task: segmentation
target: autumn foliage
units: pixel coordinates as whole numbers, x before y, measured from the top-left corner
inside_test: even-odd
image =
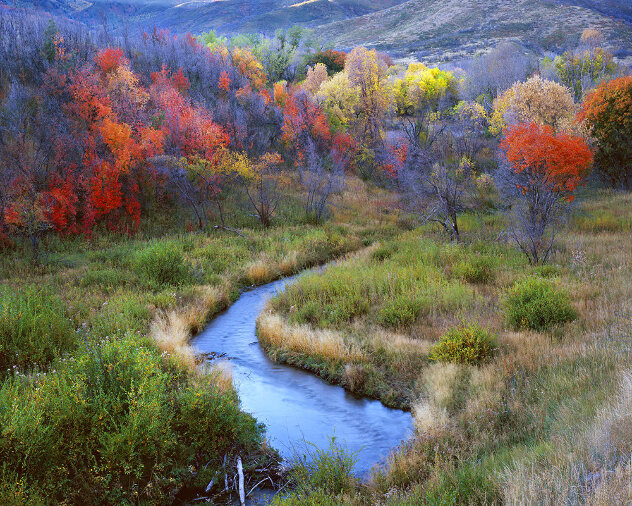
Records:
[[[598,148],[595,159],[595,165],[600,174],[605,181],[615,186],[632,187],[632,145],[629,140],[632,136],[632,76],[627,76],[608,81],[603,83],[587,96],[579,115],[580,119],[585,120],[588,124],[592,135],[596,140]]]
[[[515,125],[509,128],[507,133],[501,144],[501,148],[505,153],[514,173],[523,175],[524,179],[517,184],[522,192],[529,191],[529,188],[540,185],[559,194],[568,200],[572,200],[574,191],[584,180],[593,161],[593,155],[584,139],[563,133],[556,134],[551,127],[531,123]]]

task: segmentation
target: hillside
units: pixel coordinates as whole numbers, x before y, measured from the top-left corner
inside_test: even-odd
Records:
[[[197,0],[181,2],[174,0],[131,0],[114,2],[78,0],[27,1],[7,2],[19,6],[36,6],[49,12],[64,14],[88,23],[102,24],[105,18],[115,29],[123,26],[150,29],[156,26],[169,29],[177,33],[198,33],[213,29],[221,33],[250,32],[270,34],[278,28],[287,28],[296,24],[316,28],[322,39],[343,49],[364,45],[388,51],[401,58],[416,57],[432,62],[450,61],[487,49],[504,40],[517,41],[534,52],[559,51],[576,42],[577,34],[587,27],[597,28],[606,35],[608,44],[614,49],[618,58],[625,61],[632,60],[632,5],[624,0],[474,0],[467,2],[456,0],[282,0],[231,0],[219,1]]]
[[[361,44],[366,44],[404,56],[411,55],[433,62],[453,60],[488,48],[504,40],[517,41],[536,52],[561,50],[567,42],[574,41],[584,28],[595,27],[605,34],[609,44],[617,50],[617,57],[629,58],[632,53],[632,25],[622,20],[607,16],[591,8],[546,0],[474,0],[467,2],[456,0],[410,0],[402,4],[380,12],[355,18],[353,23],[335,22],[319,28],[325,39],[335,41],[336,45],[345,48]]]

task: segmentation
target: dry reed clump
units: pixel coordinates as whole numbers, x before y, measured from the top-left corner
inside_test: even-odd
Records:
[[[280,273],[284,276],[288,276],[294,274],[299,270],[298,251],[292,250],[284,256],[281,260],[278,265],[278,269]]]
[[[159,314],[152,323],[150,329],[150,334],[153,339],[161,350],[173,356],[185,367],[190,370],[194,369],[196,364],[193,350],[189,344],[190,332],[189,324],[183,314],[174,310],[166,313]]]
[[[244,268],[244,277],[249,284],[263,284],[271,280],[276,276],[271,266],[273,262],[268,258],[262,255],[261,257],[247,264]]]
[[[347,362],[360,362],[364,360],[363,354],[355,348],[347,345],[341,335],[329,330],[316,330],[306,325],[291,325],[278,315],[265,311],[257,319],[258,336],[263,345],[272,349],[270,354],[274,357],[277,350],[287,350],[307,355],[317,356],[332,360]]]
[[[412,411],[415,429],[420,434],[444,428],[449,424],[449,416],[446,408],[444,407],[437,406],[428,401],[429,400],[420,400],[412,406]]]
[[[436,363],[429,366],[423,373],[423,385],[429,400],[435,406],[449,410],[455,405],[460,384],[463,380],[463,376],[467,373],[467,368],[461,365],[452,363]]]
[[[229,303],[228,289],[226,287],[204,286],[200,286],[195,289],[193,295],[194,299],[182,309],[180,311],[188,326],[190,334],[195,334],[202,330],[208,320],[209,316],[214,314],[227,307]]]
[[[214,362],[209,366],[204,369],[205,374],[206,374],[212,378],[213,382],[221,393],[227,393],[233,390],[233,376],[231,363],[225,360]]]
[[[150,327],[150,335],[161,350],[177,358],[183,366],[190,370],[194,370],[196,363],[193,351],[189,344],[191,335],[200,331],[206,322],[209,315],[228,305],[228,296],[226,290],[215,287],[204,286],[197,287],[194,293],[194,301],[184,307],[166,312],[158,313]]]
[[[366,378],[366,371],[363,365],[359,364],[347,364],[344,369],[343,374],[343,381],[346,386],[352,391],[356,391],[362,388],[365,382]]]
[[[436,363],[431,365],[425,370],[420,378],[420,389],[424,392],[423,396],[414,404],[412,409],[415,427],[419,434],[446,428],[450,421],[450,415],[459,401],[458,397],[468,369],[462,365],[451,363]]]

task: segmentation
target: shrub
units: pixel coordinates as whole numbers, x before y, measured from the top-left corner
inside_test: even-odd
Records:
[[[102,288],[109,288],[126,285],[129,281],[129,274],[120,270],[109,268],[111,269],[100,269],[90,270],[81,278],[80,287],[98,286]]]
[[[305,455],[295,463],[290,476],[291,480],[295,483],[299,494],[308,494],[314,491],[318,491],[334,495],[350,491],[354,488],[355,480],[352,474],[357,458],[355,454],[347,451],[342,447],[336,444],[335,437],[332,437],[328,449],[321,449],[314,446],[312,451],[307,450]]]
[[[551,281],[540,278],[530,277],[516,283],[509,292],[504,302],[505,315],[508,323],[513,327],[517,329],[525,328],[537,331],[544,331],[556,326],[562,325],[577,318],[577,314],[571,303],[570,297],[568,293],[556,287]]]
[[[0,480],[7,479],[46,499],[45,503],[86,504],[86,498],[97,498],[87,504],[165,504],[173,502],[174,494],[186,487],[192,494],[201,493],[216,474],[218,487],[223,488],[224,456],[252,455],[262,442],[262,429],[251,416],[240,411],[235,390],[221,388],[210,375],[194,378],[187,376],[176,364],[165,359],[144,339],[128,335],[120,339],[102,342],[68,360],[56,362],[56,371],[30,378],[12,377],[0,386],[0,458]]]
[[[486,283],[492,280],[494,273],[492,268],[491,261],[487,258],[478,256],[468,260],[459,262],[454,269],[455,276],[467,282],[481,284]]]
[[[156,243],[137,254],[135,260],[135,269],[139,277],[151,285],[164,286],[180,286],[190,281],[191,275],[188,267],[185,261],[183,254],[178,245],[172,242],[156,242]]]
[[[19,369],[28,369],[37,366],[46,366],[60,353],[72,349],[75,344],[74,330],[71,321],[67,318],[65,307],[61,300],[45,290],[27,287],[18,292],[9,288],[3,288],[0,292],[0,372],[15,366]]]
[[[431,360],[464,364],[479,364],[491,358],[497,349],[495,337],[487,330],[482,328],[476,324],[466,325],[451,329],[443,335],[438,343],[432,347],[429,356]]]
[[[392,242],[391,243],[387,243],[380,246],[374,250],[371,254],[372,258],[377,261],[383,261],[391,257],[397,250],[397,244]]]
[[[380,309],[378,317],[379,323],[386,327],[397,328],[406,327],[415,323],[422,308],[422,304],[420,300],[416,299],[411,299],[405,296],[400,296],[393,300],[386,302]]]

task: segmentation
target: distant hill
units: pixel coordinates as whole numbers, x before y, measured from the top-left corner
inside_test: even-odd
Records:
[[[366,44],[403,55],[413,55],[431,61],[443,61],[456,59],[485,49],[507,40],[515,41],[538,53],[545,51],[558,51],[576,42],[583,29],[590,27],[599,29],[605,36],[607,42],[621,59],[629,59],[632,54],[632,24],[626,20],[631,9],[628,0],[596,0],[409,0],[399,5],[379,12],[354,18],[353,23],[339,22],[331,23],[318,28],[325,39],[334,41],[341,47],[351,47],[360,44]],[[603,13],[615,9],[617,17]]]
[[[621,60],[632,63],[632,0],[626,0],[145,0],[125,0],[110,2],[99,0],[9,0],[10,5],[33,6],[88,22],[107,23],[116,27],[152,29],[155,25],[180,33],[189,31],[197,33],[214,29],[220,33],[251,32],[270,34],[277,28],[287,28],[296,24],[315,28],[322,39],[343,49],[362,44],[388,51],[401,58],[415,57],[434,62],[449,61],[472,55],[507,40],[516,41],[534,52],[559,51],[575,42],[585,27],[597,28],[605,34],[607,43]]]

